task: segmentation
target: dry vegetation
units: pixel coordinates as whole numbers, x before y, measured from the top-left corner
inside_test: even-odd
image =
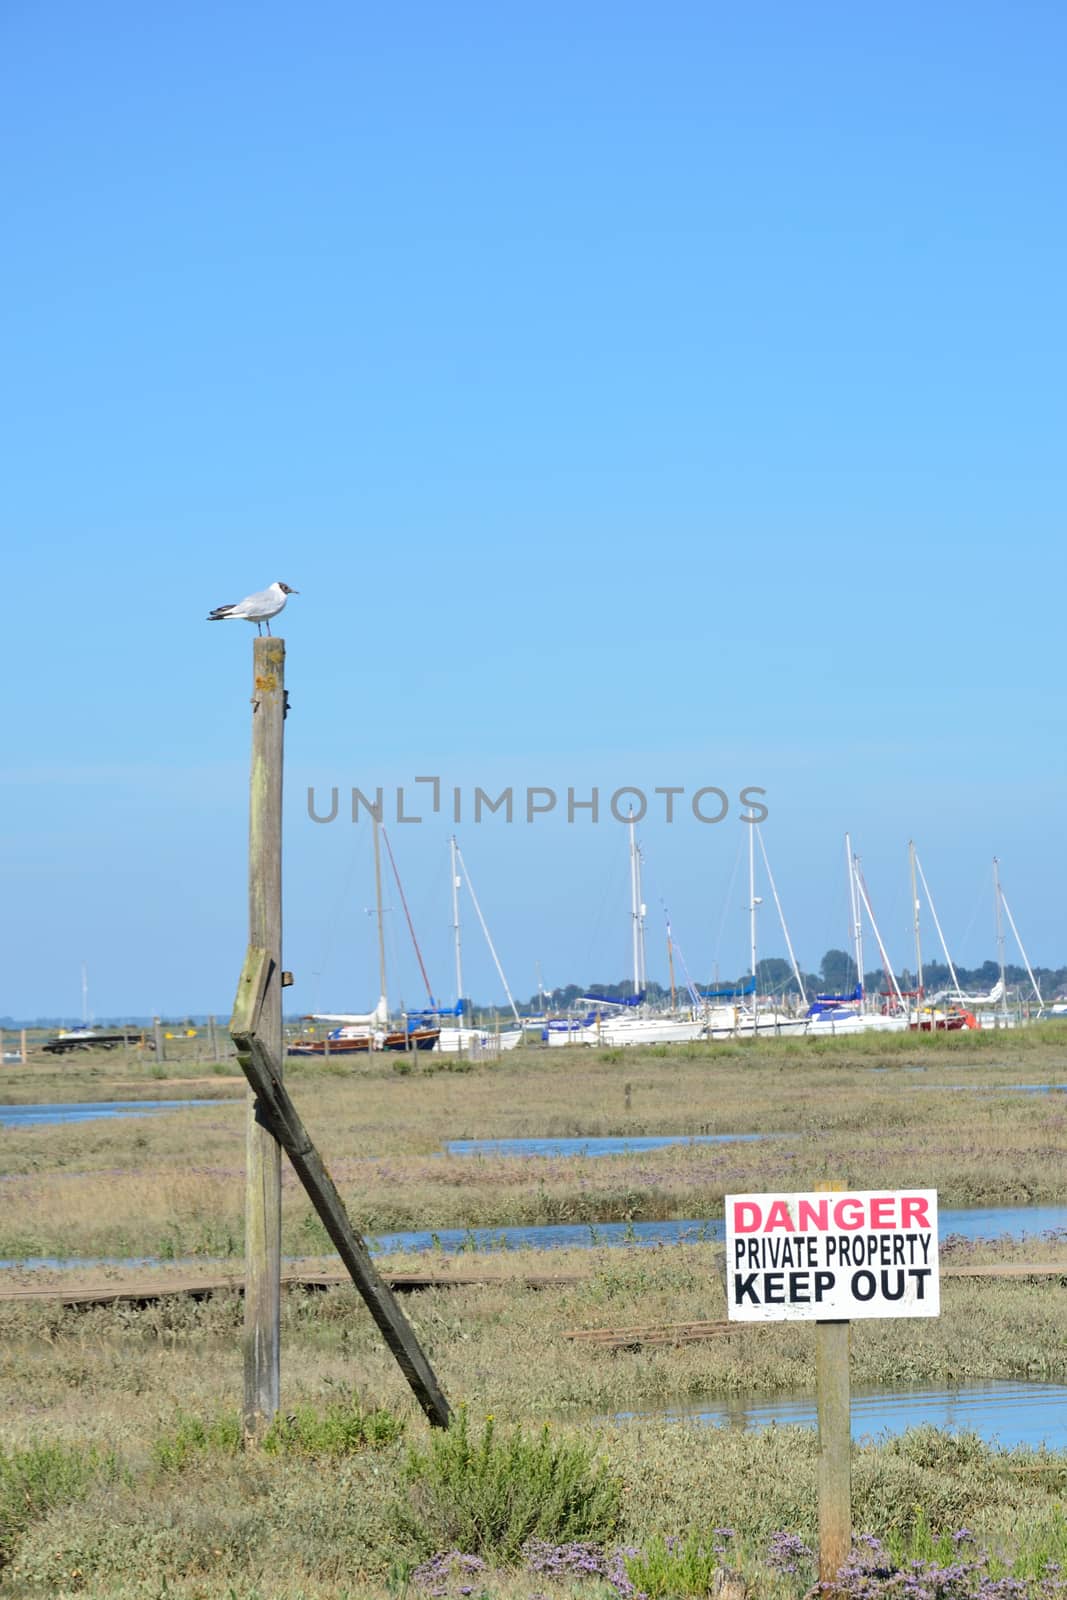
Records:
[[[716,1215],[724,1191],[845,1176],[855,1183],[937,1184],[943,1205],[1065,1199],[1064,1097],[1013,1092],[1010,1084],[1063,1082],[1067,1048],[1054,1028],[996,1037],[746,1045],[600,1056],[533,1051],[463,1072],[420,1060],[409,1077],[381,1059],[357,1071],[293,1062],[290,1085],[360,1227]],[[240,1600],[342,1600],[343,1596],[423,1594],[410,1575],[428,1549],[398,1508],[420,1504],[405,1455],[427,1432],[354,1291],[286,1294],[283,1335],[283,1407],[305,1418],[282,1450],[249,1458],[230,1447],[241,1386],[239,1297],[81,1311],[0,1302],[0,1565],[0,1594]],[[737,1527],[729,1556],[767,1596],[799,1596],[811,1575],[770,1572],[766,1541],[778,1527],[814,1539],[814,1439],[801,1429],[746,1433],[613,1417],[713,1397],[810,1389],[811,1329],[745,1326],[710,1344],[610,1351],[564,1340],[567,1329],[718,1319],[724,1311],[713,1246],[667,1248],[495,1253],[481,1260],[493,1283],[420,1292],[404,1302],[453,1403],[467,1405],[476,1434],[490,1414],[503,1435],[514,1426],[598,1452],[621,1488],[617,1541],[655,1551],[656,1536]],[[136,1122],[99,1122],[5,1133],[0,1254],[218,1255],[241,1251],[243,1108],[223,1104]],[[922,1434],[856,1451],[857,1524],[919,1552],[928,1536],[967,1525],[1026,1578],[1064,1549],[1064,1462]],[[858,1387],[1024,1376],[1067,1381],[1060,1287],[1048,1281],[947,1279],[938,1322],[855,1324],[852,1373]],[[446,1158],[441,1138],[702,1131],[789,1133],[765,1144],[681,1149],[583,1161]],[[6,1099],[28,1101],[232,1094],[237,1086],[191,1062],[183,1084],[132,1076],[125,1063],[87,1060],[4,1068]],[[475,1596],[608,1596],[618,1592],[602,1576],[552,1578],[493,1567],[470,1584]],[[286,1248],[305,1256],[322,1248],[301,1193],[286,1188]],[[371,1440],[336,1423],[346,1407],[361,1418],[381,1407],[405,1432]],[[573,1275],[575,1281],[532,1292],[521,1279],[535,1272]],[[439,1505],[427,1499],[423,1537],[448,1532]],[[1062,1244],[1028,1244],[1025,1257],[1062,1259]],[[967,1252],[966,1260],[1012,1256],[1004,1244]],[[472,1264],[455,1258],[434,1265],[455,1275]]]

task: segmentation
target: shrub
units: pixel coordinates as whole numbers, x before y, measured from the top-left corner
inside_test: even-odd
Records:
[[[466,1410],[462,1408],[449,1430],[433,1434],[426,1448],[409,1450],[404,1474],[409,1494],[396,1508],[397,1531],[424,1555],[453,1548],[503,1563],[514,1563],[527,1540],[602,1542],[615,1532],[620,1513],[621,1483],[588,1445],[578,1440],[554,1439],[547,1424],[533,1437],[516,1427],[507,1438],[499,1437],[490,1415],[478,1440],[472,1437]]]

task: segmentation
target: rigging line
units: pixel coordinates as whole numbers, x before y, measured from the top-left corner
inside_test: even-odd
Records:
[[[758,823],[753,823],[762,854],[764,863],[785,941],[794,976],[799,988],[802,1000],[807,1004],[807,997],[799,967],[794,951],[765,846],[761,829]],[[784,993],[784,982],[782,986]]]
[[[715,975],[717,971],[725,922],[728,911],[732,908],[732,896],[742,853],[743,837],[739,835],[736,852],[726,895],[723,901],[719,925],[713,950],[712,975],[709,985],[714,985],[716,979]]]
[[[353,842],[346,869],[325,925],[317,969],[321,975],[325,976],[334,949],[342,905],[346,902],[352,878],[354,874],[358,852],[362,844],[362,839],[357,838]]]
[[[984,907],[988,891],[983,887],[979,892],[973,911],[962,939],[956,942],[954,946],[958,952],[967,950],[967,944],[972,932],[980,910]]]
[[[383,824],[380,829],[381,835],[385,842],[411,938],[431,1006],[436,1004],[419,946],[414,927],[386,828]]]
[[[457,842],[455,849],[457,861],[461,868],[467,889],[475,909],[482,931],[491,954],[510,1006],[516,1021],[521,1025],[521,1017],[510,989],[475,892],[471,877],[460,847]]]
[[[1035,977],[1005,895],[1001,886],[1000,891],[1000,899],[1013,933],[1038,1001],[1039,1006],[1043,1004],[1039,986]]]

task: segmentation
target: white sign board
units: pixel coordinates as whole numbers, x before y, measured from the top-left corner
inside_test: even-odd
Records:
[[[937,1193],[932,1190],[749,1194],[726,1197],[727,1298],[730,1321],[825,1320],[939,1315]]]

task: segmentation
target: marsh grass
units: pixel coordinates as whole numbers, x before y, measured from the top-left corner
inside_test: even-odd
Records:
[[[289,1084],[358,1224],[366,1229],[718,1214],[730,1188],[807,1187],[827,1175],[859,1183],[937,1184],[943,1205],[1067,1199],[1063,1151],[1067,1097],[991,1093],[988,1086],[1063,1080],[1065,1033],[1034,1029],[1003,1035],[767,1042],[635,1053],[531,1052],[458,1075],[417,1063],[410,1075],[292,1062]],[[0,1538],[7,1540],[3,1596],[97,1595],[127,1600],[342,1600],[399,1594],[431,1540],[403,1524],[417,1490],[424,1524],[448,1532],[449,1486],[466,1482],[470,1516],[477,1472],[452,1463],[411,1473],[407,1444],[431,1463],[424,1423],[355,1291],[287,1292],[283,1302],[283,1413],[275,1449],[246,1454],[236,1446],[242,1307],[237,1295],[71,1311],[55,1305],[0,1303]],[[798,1597],[807,1581],[767,1566],[768,1541],[782,1529],[811,1544],[815,1535],[815,1438],[803,1429],[700,1429],[654,1416],[624,1424],[613,1417],[716,1397],[811,1390],[812,1330],[784,1324],[738,1329],[711,1344],[612,1351],[565,1340],[567,1329],[720,1319],[725,1312],[714,1247],[692,1243],[670,1248],[492,1253],[478,1260],[495,1281],[414,1295],[405,1306],[450,1398],[476,1416],[494,1415],[491,1458],[517,1433],[534,1452],[548,1418],[552,1445],[601,1466],[620,1485],[617,1538],[648,1553],[657,1538],[705,1541],[717,1528],[737,1527],[727,1556],[772,1600]],[[134,1123],[92,1123],[6,1135],[0,1254],[170,1255],[236,1253],[243,1242],[243,1107],[226,1105]],[[1066,1457],[989,1450],[978,1442],[922,1431],[855,1450],[856,1524],[883,1538],[898,1558],[943,1559],[944,1541],[965,1522],[1004,1570],[1036,1581],[1049,1561],[1063,1560]],[[863,1388],[1024,1376],[1067,1380],[1058,1288],[1042,1280],[945,1280],[942,1318],[910,1327],[870,1321],[853,1326],[852,1381]],[[442,1137],[638,1133],[791,1132],[793,1139],[574,1162],[466,1161],[439,1155]],[[104,1099],[112,1082],[129,1099],[129,1067],[75,1062],[4,1073],[3,1092],[28,1100]],[[616,1592],[594,1577],[531,1582],[531,1573],[493,1568],[483,1574],[487,1595],[526,1600],[532,1589],[589,1600]],[[971,1246],[950,1242],[947,1260],[1063,1259],[1063,1241]],[[286,1249],[300,1255],[325,1246],[290,1175],[284,1201]],[[531,1293],[526,1274],[575,1274],[576,1281]],[[499,1506],[486,1522],[511,1549],[515,1537]],[[434,1272],[461,1275],[471,1262],[437,1256]],[[962,1083],[984,1091],[926,1093],[916,1085]],[[428,1263],[410,1256],[386,1264],[407,1271]]]
[[[938,1187],[943,1207],[1067,1200],[1067,1170],[1061,1154],[1067,1131],[1067,1096],[1012,1093],[1011,1084],[1062,1080],[1067,1057],[1065,1033],[1036,1028],[1005,1034],[900,1036],[836,1041],[788,1040],[628,1052],[621,1066],[595,1051],[526,1051],[460,1075],[417,1068],[406,1078],[378,1066],[333,1072],[318,1063],[292,1063],[292,1092],[356,1223],[369,1234],[406,1228],[489,1227],[719,1216],[725,1192],[810,1187],[831,1177],[877,1185]],[[0,1223],[0,1256],[229,1256],[243,1250],[244,1106],[238,1103],[164,1114],[142,1122],[104,1122],[8,1131],[4,1139],[6,1181]],[[792,1135],[747,1145],[685,1146],[595,1159],[456,1157],[441,1154],[442,1139],[468,1137],[595,1136],[649,1132],[685,1134],[739,1132]],[[326,1249],[324,1234],[293,1175],[286,1168],[283,1248],[292,1255]],[[49,1068],[53,1098],[94,1098],[104,1093],[98,1070],[71,1064],[63,1081]],[[31,1068],[2,1084],[8,1097],[48,1098],[44,1084],[25,1085]]]
[[[382,1407],[365,1409],[357,1396],[333,1401],[322,1408],[304,1404],[287,1413],[279,1413],[265,1433],[259,1447],[268,1455],[305,1457],[311,1459],[336,1459],[366,1449],[380,1449],[398,1441],[404,1432],[404,1421]],[[180,1472],[207,1456],[237,1457],[243,1449],[242,1425],[238,1411],[232,1410],[206,1418],[180,1413],[173,1428],[152,1441],[152,1460],[162,1472]]]

